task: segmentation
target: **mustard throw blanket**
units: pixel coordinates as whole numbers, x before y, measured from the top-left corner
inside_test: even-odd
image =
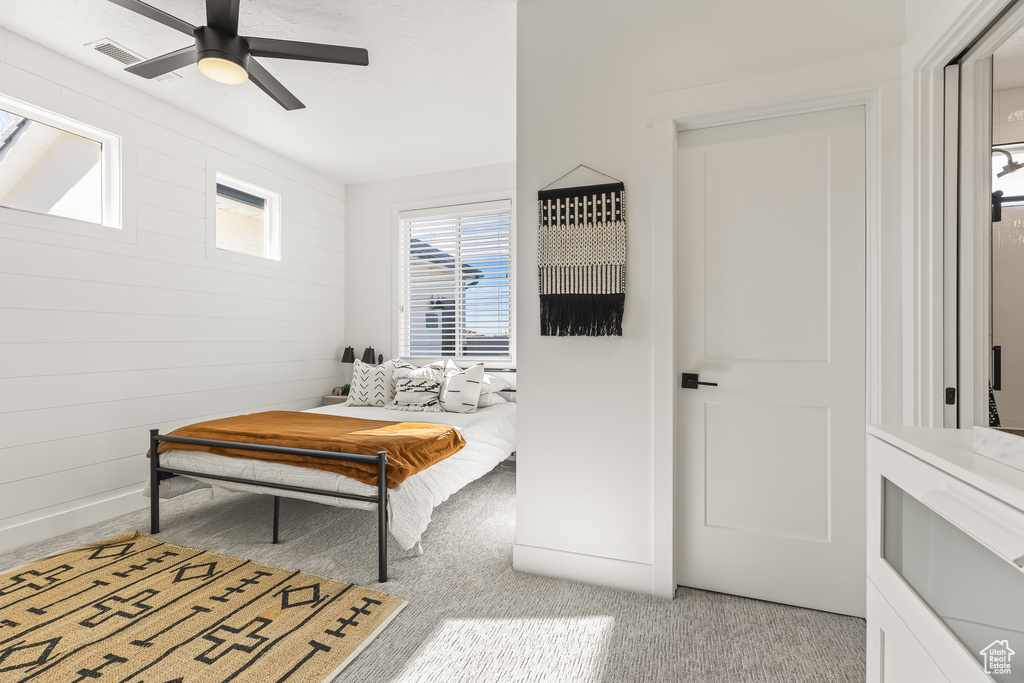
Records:
[[[172,436],[247,443],[374,456],[381,450],[387,451],[387,486],[392,489],[410,476],[446,458],[462,449],[467,442],[453,426],[425,423],[382,421],[305,412],[269,411],[196,423],[170,432]],[[158,452],[163,453],[170,450],[199,450],[232,457],[239,457],[313,468],[341,474],[371,485],[377,485],[377,470],[375,464],[320,459],[313,457],[187,444],[160,442]]]

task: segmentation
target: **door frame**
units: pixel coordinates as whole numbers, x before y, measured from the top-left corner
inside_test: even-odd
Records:
[[[987,353],[979,359],[974,350],[983,348],[980,316],[988,315],[978,295],[976,262],[985,251],[976,235],[959,235],[959,275],[950,272],[944,248],[956,231],[948,222],[975,214],[979,207],[950,207],[945,199],[955,185],[976,187],[980,176],[973,170],[968,178],[949,179],[944,158],[949,141],[943,128],[949,108],[945,93],[947,65],[968,54],[968,68],[961,71],[960,89],[973,92],[983,81],[985,65],[979,65],[977,38],[987,41],[1001,20],[1005,28],[1008,14],[1018,14],[1022,7],[1013,8],[1014,0],[943,0],[937,4],[919,28],[907,39],[902,51],[905,88],[902,113],[904,158],[903,179],[903,344],[904,424],[935,427],[952,426],[959,417],[959,426],[969,428],[978,418],[987,424],[987,408],[983,411],[981,398],[987,397]],[[949,412],[943,403],[944,387],[958,383],[957,409]],[[979,148],[978,135],[964,141],[974,149],[959,148],[959,154],[963,159]],[[961,109],[958,113],[976,119],[984,113],[972,105]],[[959,312],[953,310],[948,299],[958,297]],[[959,314],[959,320],[949,325],[948,317]]]
[[[683,131],[861,105],[865,110],[866,212],[866,359],[865,416],[870,423],[881,422],[881,358],[882,354],[881,321],[881,161],[883,157],[880,104],[884,90],[890,95],[896,85],[852,92],[824,98],[801,99],[758,107],[659,118],[648,123],[648,152],[651,163],[652,216],[653,234],[651,256],[652,299],[651,310],[662,313],[652,317],[652,352],[651,356],[653,473],[652,490],[652,594],[672,598],[677,588],[675,570],[675,533],[676,501],[675,481],[677,380],[681,371],[676,354],[676,262],[677,242],[676,196],[678,133]],[[671,372],[664,367],[664,358],[671,358]]]
[[[946,339],[947,357],[954,356],[960,386],[957,406],[958,426],[964,428],[988,424],[988,383],[991,376],[992,279],[991,181],[992,117],[992,53],[1005,41],[1024,27],[1024,1],[1015,6],[1006,7],[985,26],[959,61],[958,73],[960,81],[957,98],[946,105],[946,121],[958,107],[959,119],[946,135],[959,145],[959,157],[955,169],[960,180],[954,192],[946,191],[947,214],[957,219],[958,253],[947,257],[947,264],[953,259],[954,270],[946,278],[956,283],[958,294],[957,322],[951,333],[948,325]]]

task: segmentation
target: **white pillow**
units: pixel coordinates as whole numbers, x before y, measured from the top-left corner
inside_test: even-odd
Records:
[[[483,380],[481,392],[483,394],[506,390],[510,388],[508,384],[505,381],[498,377],[490,374],[485,374]]]
[[[492,392],[490,393],[481,393],[478,403],[478,407],[480,408],[507,403],[507,400],[500,395]]]
[[[396,383],[394,375],[395,370],[399,368],[414,368],[410,363],[397,359],[389,360],[380,365],[373,365],[365,363],[357,359],[353,367],[353,376],[349,393],[349,397],[345,405],[352,406],[371,406],[382,407],[393,401],[396,393]]]
[[[468,413],[475,412],[480,396],[484,373],[484,364],[477,364],[464,370],[460,369],[450,358],[445,365],[445,381],[441,393],[441,403],[445,412]]]
[[[431,412],[443,412],[439,396],[443,379],[443,364],[436,363],[422,368],[399,368],[394,371],[394,375],[396,383],[396,394],[393,402],[389,403],[386,407],[397,410]]]
[[[442,361],[435,362],[418,368],[414,367],[407,371],[403,370],[403,376],[407,372],[409,377],[430,377],[442,382],[445,372],[445,363]]]

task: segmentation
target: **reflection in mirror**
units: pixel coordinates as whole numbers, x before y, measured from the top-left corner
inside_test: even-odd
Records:
[[[0,206],[98,223],[102,223],[102,144],[94,140],[0,109]]]
[[[1024,169],[1024,32],[1018,32],[997,49],[993,56],[992,192],[1003,192],[1001,215],[995,211],[991,236],[991,328],[989,332],[991,355],[989,361],[991,385],[990,424],[1013,428],[1024,428],[1024,170],[1018,170],[1017,163]]]

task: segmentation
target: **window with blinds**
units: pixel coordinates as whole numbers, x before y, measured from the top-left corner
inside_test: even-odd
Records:
[[[399,289],[400,293],[399,322],[400,354],[405,357],[504,360],[511,360],[512,309],[511,296],[511,199],[399,212],[401,261]]]

